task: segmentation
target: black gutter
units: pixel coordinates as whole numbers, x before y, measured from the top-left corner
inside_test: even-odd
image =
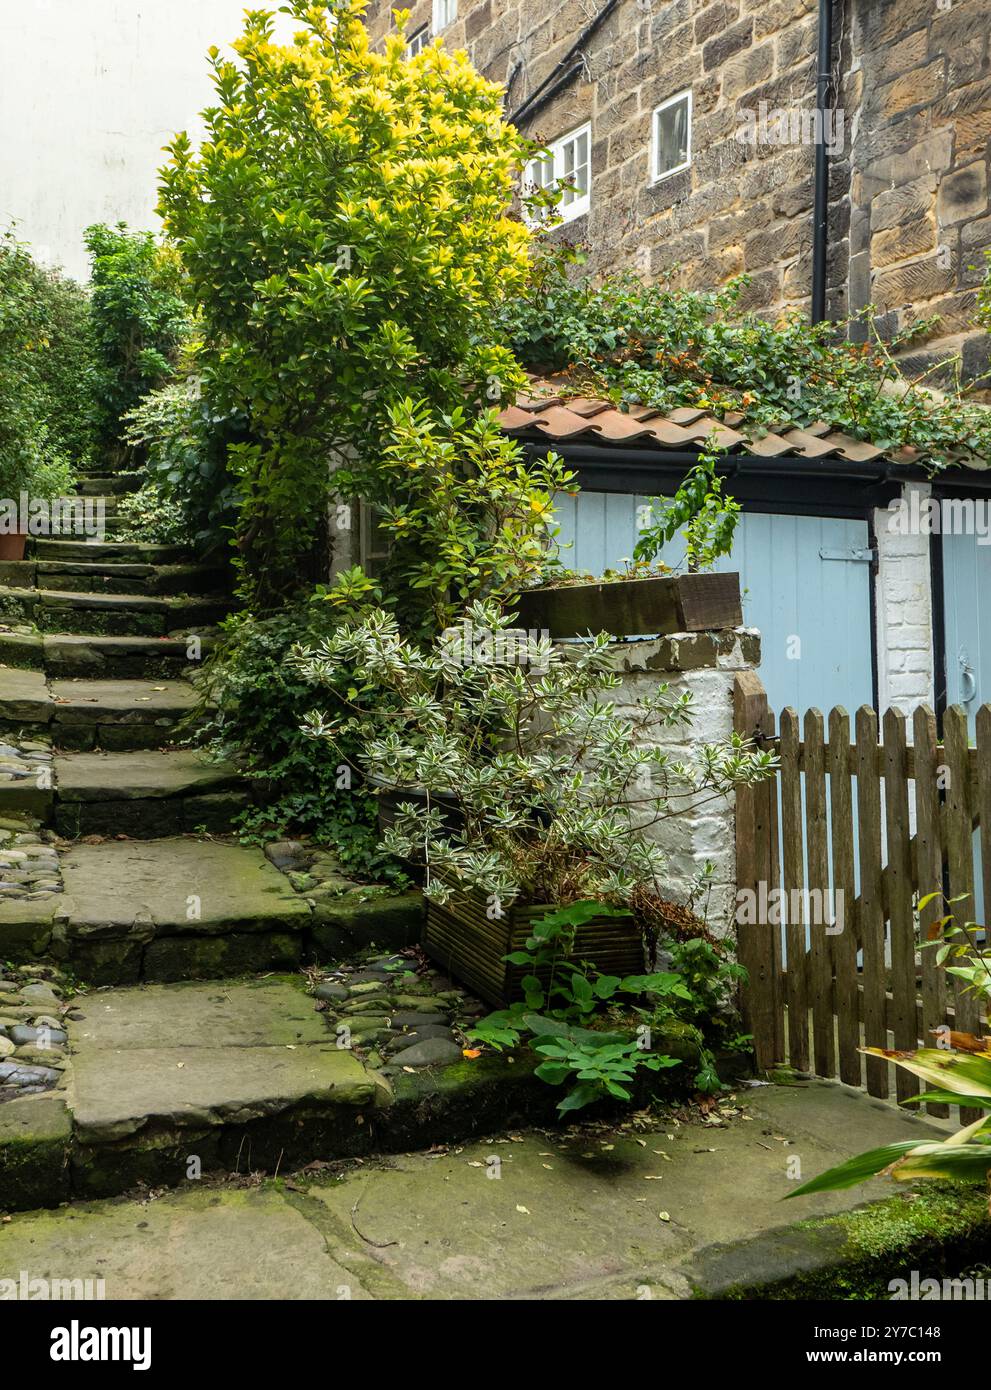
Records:
[[[603,8],[585,28],[576,41],[529,97],[506,118],[508,122],[515,125],[527,115],[550,98],[553,93],[549,93],[545,99],[542,95],[545,90],[574,59],[586,43],[619,4],[619,0],[608,0]],[[579,64],[555,85],[554,92],[558,90],[565,80],[569,80],[581,69]]]
[[[829,182],[829,157],[826,139],[829,100],[833,92],[832,63],[832,0],[819,0],[817,78],[816,106],[817,112],[815,154],[812,260],[812,290],[811,319],[813,324],[824,321],[827,317],[826,308]]]

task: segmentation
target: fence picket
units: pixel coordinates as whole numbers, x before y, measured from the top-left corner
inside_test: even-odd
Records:
[[[884,905],[882,900],[881,805],[878,759],[877,716],[872,708],[863,705],[856,713],[858,843],[860,859],[860,905],[859,920],[863,961],[863,1004],[864,1034],[867,1045],[887,1047]],[[867,1090],[872,1095],[885,1098],[888,1094],[888,1064],[870,1056],[866,1064]]]
[[[943,857],[938,767],[936,719],[932,710],[924,706],[916,709],[913,719],[914,781],[917,830],[916,835],[915,881],[920,899],[943,888]],[[937,965],[935,948],[922,947],[921,953],[922,1037],[923,1045],[933,1045],[931,1033],[946,1022],[946,973]],[[942,899],[937,898],[919,909],[921,941],[927,941],[942,912]],[[936,1117],[947,1117],[949,1106],[931,1102],[926,1109]]]
[[[900,710],[888,709],[883,719],[883,748],[890,932],[891,1024],[895,1049],[914,1049],[918,1044],[915,971],[915,929],[911,864],[909,805],[906,748],[906,717]],[[895,1068],[896,1094],[900,1103],[921,1090],[916,1078],[903,1068]]]
[[[834,984],[834,1005],[836,1013],[840,1080],[857,1087],[861,1084],[862,1070],[860,1054],[859,992],[857,970],[857,928],[856,924],[852,781],[848,752],[850,745],[850,718],[843,708],[833,708],[829,718],[829,742],[827,760],[830,784],[832,859],[832,882],[837,923],[841,930],[830,938]]]
[[[787,708],[781,713],[780,728],[781,762],[781,833],[787,957],[786,987],[789,1063],[798,1071],[809,1071],[808,968],[805,933],[805,914],[802,908],[805,878],[801,773],[799,769],[800,740],[798,716],[793,709]]]
[[[804,736],[808,888],[809,974],[813,1024],[813,1050],[816,1074],[827,1078],[835,1075],[832,982],[832,968],[827,929],[829,890],[829,869],[824,734],[824,720],[820,710],[812,708],[805,713]]]

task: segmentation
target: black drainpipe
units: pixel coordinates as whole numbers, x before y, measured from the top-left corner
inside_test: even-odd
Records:
[[[826,320],[826,294],[827,272],[829,180],[829,158],[826,140],[826,124],[833,84],[831,60],[832,54],[832,0],[819,0],[817,79],[816,103],[817,107],[817,140],[815,146],[815,156],[812,267],[812,295],[811,316],[813,324]]]

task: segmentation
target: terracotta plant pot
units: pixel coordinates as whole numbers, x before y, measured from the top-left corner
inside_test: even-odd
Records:
[[[21,532],[15,532],[6,534],[0,534],[0,562],[16,562],[24,559],[27,538],[27,533]]]
[[[705,573],[654,577],[525,590],[515,603],[521,627],[546,631],[552,639],[578,636],[604,631],[622,637],[735,628],[743,624],[739,577],[736,573]]]
[[[473,895],[456,895],[443,905],[428,900],[422,947],[430,957],[494,1007],[505,1007],[523,997],[520,982],[527,970],[507,963],[502,957],[523,948],[535,921],[556,909],[545,905],[522,905],[509,908],[502,916],[491,921],[483,898]],[[602,917],[578,928],[575,938],[574,958],[592,961],[602,972],[622,976],[642,973],[645,967],[643,943],[639,928],[632,917]]]

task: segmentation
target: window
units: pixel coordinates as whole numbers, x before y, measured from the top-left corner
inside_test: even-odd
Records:
[[[691,159],[692,94],[690,90],[672,97],[656,108],[653,115],[652,145],[652,180],[656,182],[689,167]]]
[[[565,222],[573,220],[589,211],[591,182],[591,124],[587,124],[551,143],[546,154],[530,161],[524,172],[523,190],[524,196],[538,190],[560,186],[562,191],[558,211]],[[535,209],[529,218],[534,225],[542,220],[540,213]]]
[[[457,0],[433,0],[433,18],[432,29],[435,34],[454,22],[457,17]]]
[[[424,49],[430,41],[431,35],[429,25],[424,25],[409,38],[405,54],[407,60],[412,59]]]

